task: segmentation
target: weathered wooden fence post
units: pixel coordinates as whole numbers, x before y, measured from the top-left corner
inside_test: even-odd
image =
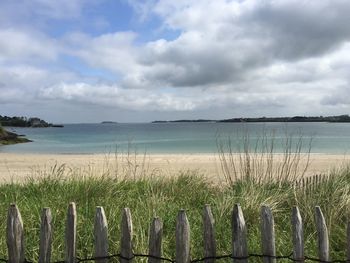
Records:
[[[120,260],[121,263],[126,263],[131,262],[133,258],[132,243],[132,239],[133,231],[131,213],[129,208],[124,208],[122,216],[121,227],[121,238],[120,249],[122,258]]]
[[[40,234],[39,256],[39,263],[50,263],[51,259],[51,254],[52,234],[52,217],[50,208],[44,208],[42,211],[41,219]]]
[[[293,245],[293,259],[298,261],[299,262],[303,263],[304,261],[304,241],[303,222],[300,213],[299,208],[295,206],[292,210],[292,219],[291,221],[292,225]]]
[[[274,263],[276,262],[275,241],[274,220],[274,219],[271,211],[269,207],[265,206],[261,206],[261,234],[262,240],[261,238],[262,245],[261,243],[262,249],[262,254],[267,256],[263,258],[263,263]]]
[[[318,239],[318,251],[319,259],[322,261],[329,261],[329,246],[328,231],[324,217],[320,207],[316,205],[315,210],[315,220],[317,233]]]
[[[76,235],[77,219],[76,206],[74,202],[70,202],[68,209],[66,225],[65,241],[66,247],[66,256],[65,254],[66,259],[66,263],[73,263],[75,262],[76,254]]]
[[[154,218],[152,222],[150,227],[149,244],[149,255],[158,258],[155,258],[149,257],[148,262],[151,263],[161,263],[160,256],[161,258],[162,244],[163,224],[161,220],[158,218]]]
[[[189,263],[190,259],[190,228],[188,220],[186,215],[185,210],[180,210],[178,214],[177,220],[176,223],[176,263]]]
[[[248,261],[248,256],[247,235],[247,230],[242,210],[239,204],[236,204],[233,209],[232,216],[232,236],[233,252],[233,256],[236,257],[246,257],[246,259],[233,259],[233,263],[247,263]]]
[[[25,261],[24,248],[24,236],[23,223],[20,212],[18,208],[15,204],[11,204],[8,210],[7,222],[6,237],[7,244],[8,250],[8,258],[9,263],[22,263]]]
[[[108,256],[108,226],[107,221],[103,207],[98,206],[96,209],[94,228],[94,237],[95,257],[104,257]],[[94,261],[97,263],[107,263],[109,259],[98,259]]]
[[[203,231],[204,251],[204,257],[209,258],[205,260],[205,263],[215,263],[216,249],[216,248],[215,227],[215,225],[214,227],[215,222],[211,209],[209,205],[205,205],[203,212]]]
[[[350,221],[348,218],[347,229],[347,261],[350,262]]]

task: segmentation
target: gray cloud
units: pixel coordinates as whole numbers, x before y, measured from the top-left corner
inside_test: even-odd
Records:
[[[321,104],[329,106],[350,106],[350,83],[347,83],[347,85],[336,87],[333,88],[333,92],[326,95],[324,97],[321,101]]]
[[[263,37],[272,38],[273,44],[271,49],[277,58],[289,60],[294,60],[306,57],[315,56],[325,53],[337,47],[344,41],[349,40],[350,32],[347,15],[350,10],[350,2],[341,0],[339,1],[332,1],[328,0],[320,2],[308,1],[301,1],[291,0],[293,1],[268,2],[262,1],[242,19],[242,23],[247,23],[247,27],[257,27]]]
[[[292,0],[276,1],[265,1],[255,0],[245,1],[205,0],[201,1],[179,0],[146,1],[128,0],[140,15],[141,22],[155,15],[163,22],[157,30],[164,33],[178,32],[175,37],[139,43],[138,33],[130,31],[114,32],[93,36],[85,32],[66,31],[65,36],[54,39],[40,29],[26,28],[9,16],[17,4],[7,1],[1,2],[0,7],[0,83],[0,89],[6,93],[1,98],[2,103],[16,103],[23,99],[39,102],[49,101],[61,105],[92,105],[101,112],[104,107],[126,111],[174,114],[179,117],[184,111],[191,116],[201,113],[210,115],[214,112],[226,116],[289,115],[323,112],[338,113],[337,105],[343,111],[350,110],[350,103],[347,99],[350,80],[350,28],[347,23],[350,10],[350,2],[345,0],[303,1]],[[60,4],[51,1],[35,0],[23,20],[36,16],[42,20],[51,19],[62,21],[80,17],[86,1],[64,1]],[[98,78],[87,73],[72,70],[62,63],[66,54],[91,71],[103,71]],[[115,81],[111,82],[103,78],[103,72],[115,75]],[[7,10],[8,14],[1,18],[2,10]],[[107,26],[107,21],[101,20],[101,27]],[[19,7],[19,14],[23,11],[23,7]]]
[[[128,43],[130,47],[119,46],[125,59],[121,62],[114,49],[108,56],[100,54],[97,59],[88,54],[95,53],[89,51],[85,57],[91,64],[97,64],[120,73],[124,76],[124,86],[134,88],[138,85],[153,87],[205,87],[233,83],[239,83],[251,80],[256,70],[262,70],[280,63],[289,64],[293,67],[293,63],[298,64],[304,60],[321,57],[339,49],[343,43],[349,40],[350,30],[346,23],[350,2],[344,1],[325,1],[321,3],[290,1],[246,1],[240,2],[214,1],[146,1],[144,9],[141,2],[133,1],[138,10],[151,10],[164,19],[164,27],[183,31],[179,37],[173,40],[157,40],[149,43],[143,47],[138,47],[137,51],[131,49],[132,42]],[[280,81],[289,81],[308,82],[320,76],[313,68],[304,63],[303,72],[294,67],[294,72],[284,73],[284,77],[280,77]],[[104,45],[113,46],[105,42],[98,45],[100,50],[104,50]],[[116,59],[110,59],[114,54]],[[124,60],[129,62],[126,66]]]

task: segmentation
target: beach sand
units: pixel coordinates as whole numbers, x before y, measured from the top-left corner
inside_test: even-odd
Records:
[[[72,175],[71,171],[75,171],[82,175],[92,175],[100,176],[108,173],[114,175],[118,170],[118,175],[128,173],[128,177],[139,177],[145,175],[141,172],[145,170],[147,175],[160,176],[172,176],[180,171],[195,170],[200,174],[210,179],[215,181],[224,179],[218,154],[174,154],[136,155],[118,155],[120,156],[97,154],[78,155],[50,154],[22,154],[0,153],[0,179],[2,183],[14,181],[19,182],[23,181],[28,178],[36,178],[50,175],[54,166],[59,167],[65,164],[65,172],[67,176]],[[336,168],[350,162],[350,156],[321,154],[310,154],[310,163],[306,175],[311,175],[329,172],[332,168]],[[305,165],[307,158],[301,159],[301,166]],[[276,154],[276,161],[282,157]]]

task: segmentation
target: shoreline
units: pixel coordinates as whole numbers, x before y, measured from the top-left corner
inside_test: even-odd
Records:
[[[181,171],[196,170],[202,175],[212,180],[216,181],[223,176],[219,155],[218,153],[212,154],[206,153],[184,154],[117,154],[58,154],[0,153],[0,179],[2,183],[14,181],[23,181],[29,177],[37,177],[48,176],[53,167],[63,165],[71,171],[78,171],[82,174],[86,174],[93,171],[94,175],[98,176],[110,169],[146,169],[151,175],[168,177],[176,175]],[[350,162],[350,155],[322,154],[310,154],[310,161],[306,176],[321,173],[328,173],[331,169],[335,169]],[[283,154],[274,154],[275,160],[277,162],[281,161]],[[300,160],[301,167],[307,163],[307,162],[307,155]],[[233,156],[238,161],[239,154]]]

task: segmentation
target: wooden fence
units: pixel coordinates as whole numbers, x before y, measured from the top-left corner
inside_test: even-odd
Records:
[[[8,251],[8,263],[25,263],[25,253],[23,224],[19,209],[14,204],[9,207],[6,232]],[[241,206],[237,204],[233,207],[232,218],[232,258],[234,263],[247,263],[249,258],[247,242],[247,230]],[[276,263],[274,223],[273,214],[268,206],[261,206],[261,253],[264,263]],[[108,262],[107,256],[109,255],[108,240],[108,227],[103,207],[96,207],[94,231],[95,262],[104,263]],[[190,263],[190,226],[185,211],[180,209],[177,217],[176,226],[176,263]],[[205,205],[203,215],[204,260],[205,263],[214,263],[216,258],[216,246],[214,220],[210,206]],[[39,263],[49,263],[51,259],[52,224],[51,210],[45,207],[42,212],[41,219],[39,254]],[[76,238],[77,216],[75,203],[70,203],[68,208],[65,238],[65,262],[70,263],[76,262]],[[131,262],[134,256],[132,248],[132,238],[133,234],[131,213],[129,209],[125,208],[122,215],[121,226],[120,263]],[[293,207],[291,220],[292,226],[293,254],[290,258],[294,261],[304,262],[305,258],[304,250],[303,223],[298,207]],[[161,259],[163,226],[160,218],[154,218],[150,226],[148,263],[161,263]],[[318,261],[329,261],[329,244],[327,226],[321,210],[317,205],[315,209],[315,219],[318,242]],[[347,258],[350,259],[350,225],[348,225],[347,250]]]
[[[294,186],[296,188],[312,191],[317,189],[319,185],[323,183],[330,182],[331,177],[327,174],[315,174],[315,175],[304,177],[301,179],[297,181],[295,181]]]

